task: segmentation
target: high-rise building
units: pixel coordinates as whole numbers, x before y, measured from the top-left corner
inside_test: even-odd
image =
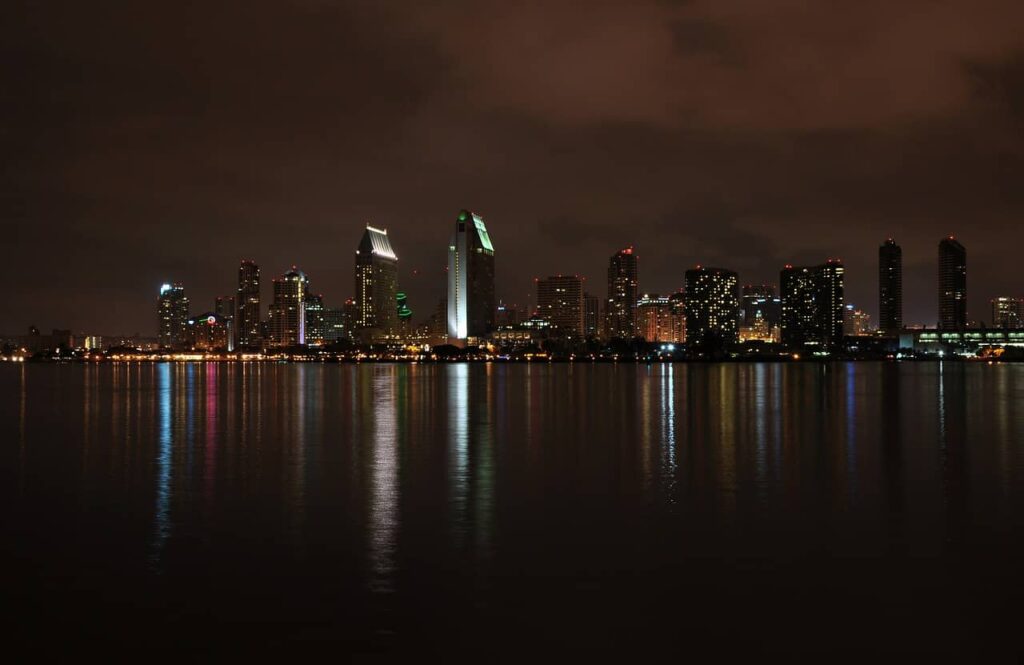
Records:
[[[843,336],[844,288],[844,268],[839,260],[830,259],[824,265],[804,267],[785,266],[780,275],[782,305],[781,338],[784,345],[791,348],[813,347],[825,350],[831,349],[840,344]]]
[[[328,344],[346,340],[350,341],[355,339],[356,325],[358,317],[358,308],[354,300],[351,298],[346,300],[342,308],[324,308],[324,342]]]
[[[344,308],[325,308],[324,312],[325,344],[330,344],[350,339],[350,333],[346,330],[344,312]]]
[[[994,327],[1008,329],[1018,329],[1024,327],[1024,299],[1002,296],[994,298],[991,302],[992,312],[992,322]]]
[[[326,341],[326,329],[325,310],[323,304],[323,295],[306,291],[305,297],[305,344],[316,347],[324,345]]]
[[[243,260],[240,265],[238,275],[238,285],[236,305],[235,332],[238,348],[252,348],[260,346],[261,342],[260,328],[261,320],[260,293],[260,273],[259,266],[252,260]]]
[[[293,266],[286,274],[273,280],[273,290],[274,296],[268,313],[267,330],[271,347],[286,348],[306,343],[306,321],[305,312],[306,294],[308,290],[308,280],[302,271]]]
[[[584,323],[584,336],[588,338],[601,338],[603,327],[601,321],[600,298],[585,292],[583,297],[584,309],[583,317]]]
[[[393,249],[386,229],[380,229],[367,225],[356,252],[355,271],[355,299],[359,312],[356,327],[362,330],[372,329],[384,334],[393,334],[397,326],[396,296],[398,289],[398,259]]]
[[[552,334],[568,338],[582,338],[584,329],[584,316],[582,279],[575,275],[559,275],[537,280],[537,316],[550,322]]]
[[[494,247],[483,219],[477,214],[463,209],[458,215],[449,248],[447,302],[448,337],[458,340],[483,336],[495,329],[496,302],[495,297],[495,254]]]
[[[843,325],[844,335],[849,336],[855,336],[866,335],[872,332],[871,322],[871,318],[869,314],[857,308],[852,304],[846,304],[845,309]]]
[[[897,333],[903,328],[902,305],[902,248],[890,237],[879,247],[878,255],[879,323],[880,329],[885,333],[890,334]]]
[[[610,258],[608,272],[608,292],[605,307],[605,323],[606,335],[609,339],[614,338],[630,339],[636,335],[635,311],[638,292],[638,258],[632,245],[619,251]]]
[[[172,349],[183,348],[187,343],[187,327],[189,307],[189,300],[185,294],[183,286],[179,283],[165,283],[160,288],[157,305],[158,313],[158,343],[161,348]]]
[[[235,317],[236,296],[218,296],[215,301],[214,313],[232,321]]]
[[[736,273],[730,270],[697,266],[697,268],[685,271],[686,343],[692,349],[718,351],[738,342],[739,316],[739,301],[737,295],[738,278]]]
[[[966,253],[964,246],[953,237],[949,236],[940,241],[938,247],[939,260],[938,275],[938,327],[943,330],[961,330],[967,326],[967,286]]]
[[[686,341],[686,326],[685,293],[681,290],[669,295],[669,302],[672,330],[672,341],[676,343],[682,343]]]
[[[397,331],[402,339],[408,339],[412,332],[412,321],[413,313],[411,309],[408,305],[408,298],[406,293],[402,292],[397,292],[396,297]]]
[[[682,299],[678,297],[675,301],[669,296],[660,296],[656,294],[643,294],[638,300],[636,310],[636,328],[638,336],[644,338],[647,342],[670,343],[682,343],[685,339],[685,310],[681,311],[680,305],[685,304]]]
[[[207,312],[198,316],[188,318],[186,328],[186,345],[195,350],[208,351],[233,351],[233,343],[230,319],[214,312]]]

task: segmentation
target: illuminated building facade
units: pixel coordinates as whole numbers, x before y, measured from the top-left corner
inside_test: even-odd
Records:
[[[672,316],[671,320],[673,328],[672,335],[674,343],[683,343],[686,339],[686,326],[685,293],[681,290],[669,295],[669,301],[670,311]]]
[[[192,349],[203,351],[234,351],[234,346],[230,319],[214,312],[207,312],[195,317],[190,317],[187,321],[187,346]]]
[[[463,209],[458,215],[449,247],[447,301],[447,335],[454,340],[482,337],[495,329],[496,300],[495,295],[495,250],[484,221],[478,214]]]
[[[356,327],[361,330],[375,330],[385,334],[392,334],[397,326],[396,296],[398,289],[398,259],[392,247],[386,229],[380,229],[367,225],[357,250],[355,264],[355,301],[359,312]]]
[[[584,333],[584,306],[582,284],[582,279],[575,275],[559,275],[537,280],[537,316],[550,321],[553,334],[572,339],[582,338]]]
[[[236,302],[235,333],[238,347],[249,349],[259,347],[262,343],[260,330],[261,324],[260,289],[260,267],[252,260],[243,260],[240,265],[238,273],[238,286]]]
[[[306,319],[305,314],[306,294],[308,290],[308,280],[302,271],[293,266],[286,274],[273,280],[273,301],[269,309],[267,328],[270,347],[284,348],[306,344]]]
[[[685,308],[679,306],[685,302],[680,298],[673,301],[672,297],[653,294],[644,294],[638,300],[636,310],[636,325],[637,335],[648,342],[673,343],[682,343],[685,339]]]
[[[891,334],[897,333],[903,328],[902,303],[902,248],[890,237],[879,247],[878,255],[879,321],[879,326],[884,333]]]
[[[165,283],[160,287],[157,305],[158,313],[158,343],[161,348],[170,349],[181,349],[187,344],[187,326],[189,306],[189,301],[181,284],[177,283]]]
[[[938,248],[938,326],[940,330],[961,330],[967,326],[967,294],[966,249],[952,235],[940,241]]]
[[[309,346],[323,346],[326,342],[326,331],[325,310],[323,304],[323,298],[321,294],[314,294],[308,291],[305,295],[305,343]]]
[[[844,331],[844,335],[851,336],[869,335],[872,331],[871,318],[868,313],[856,308],[853,304],[846,304],[843,325]]]
[[[720,350],[738,342],[739,322],[738,278],[736,272],[719,268],[698,267],[685,272],[685,284],[686,342],[691,349]]]
[[[781,338],[785,346],[796,349],[808,347],[829,350],[841,344],[843,335],[844,307],[844,267],[840,261],[831,259],[820,266],[798,267],[787,265],[780,273],[782,305]]]
[[[994,298],[991,302],[992,314],[992,322],[994,327],[1006,329],[1018,329],[1024,327],[1024,319],[1021,318],[1024,313],[1024,299],[1003,296]]]
[[[636,334],[636,325],[635,314],[638,292],[638,258],[632,245],[619,251],[610,258],[608,272],[608,292],[605,307],[605,329],[607,338],[632,339]]]

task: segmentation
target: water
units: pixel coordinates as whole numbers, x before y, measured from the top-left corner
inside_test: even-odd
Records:
[[[0,489],[8,644],[41,654],[90,651],[148,653],[200,650],[229,655],[323,650],[332,653],[542,654],[565,649],[633,654],[666,650],[676,655],[772,653],[862,654],[903,652],[969,656],[1015,653],[1024,544],[1024,364],[861,364],[518,365],[390,365],[157,364],[0,366]]]

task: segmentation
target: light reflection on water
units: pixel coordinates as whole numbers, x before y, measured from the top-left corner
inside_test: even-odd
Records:
[[[88,564],[103,584],[130,602],[139,580],[161,579],[169,590],[210,604],[217,593],[268,615],[314,606],[317,620],[374,624],[372,607],[387,610],[389,630],[436,602],[488,612],[520,606],[542,579],[567,580],[571,610],[583,614],[614,597],[627,606],[663,598],[666,588],[684,598],[699,583],[684,573],[697,561],[799,562],[828,570],[832,560],[888,561],[885,557],[949,560],[1024,549],[1024,366],[929,364],[452,365],[123,364],[98,366],[21,366],[0,368],[3,493],[12,540],[46,575]],[[280,582],[270,593],[251,585],[253,576]],[[796,573],[790,583],[809,591],[817,583]],[[746,588],[731,588],[725,572],[717,584],[742,597]],[[628,593],[615,584],[637,576]]]

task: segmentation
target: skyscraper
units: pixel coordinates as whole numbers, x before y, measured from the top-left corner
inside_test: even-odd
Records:
[[[849,336],[857,336],[866,335],[871,333],[871,318],[869,314],[857,308],[852,304],[847,304],[845,308],[843,328],[844,326],[844,335]]]
[[[940,241],[938,247],[939,258],[938,275],[938,327],[943,330],[959,330],[966,327],[967,319],[967,294],[966,249],[952,235]]]
[[[685,271],[686,342],[691,349],[699,351],[720,352],[727,346],[738,342],[739,316],[739,302],[737,296],[738,277],[736,273],[727,269],[699,267]]]
[[[685,302],[681,299],[653,294],[644,294],[639,298],[636,309],[637,335],[643,338],[648,342],[673,343],[680,343],[684,342],[685,320],[685,313],[680,311],[680,306]]]
[[[683,343],[686,339],[686,325],[685,294],[682,289],[669,295],[669,302],[672,330],[672,341],[678,343]]]
[[[273,280],[274,299],[269,309],[267,325],[270,346],[282,348],[306,344],[305,300],[308,287],[308,280],[302,271],[293,266],[286,274]]]
[[[447,303],[448,336],[456,340],[464,340],[470,337],[480,337],[495,329],[495,279],[494,248],[483,219],[472,211],[462,210],[457,217],[455,228],[449,247]]]
[[[397,324],[396,296],[398,288],[398,259],[392,247],[386,229],[378,229],[367,225],[356,253],[355,270],[355,298],[359,313],[356,325],[360,329],[374,329],[386,334],[391,334],[395,331]]]
[[[310,346],[323,346],[326,342],[326,327],[325,310],[323,304],[323,295],[306,291],[305,297],[305,343]]]
[[[1011,297],[1002,296],[994,298],[991,302],[992,312],[992,322],[994,327],[1008,329],[1018,329],[1024,326],[1024,299]]]
[[[588,293],[584,293],[583,299],[584,305],[584,336],[590,338],[601,338],[603,327],[601,321],[600,298],[592,295]]]
[[[803,267],[785,266],[780,275],[782,307],[781,336],[783,345],[795,349],[810,347],[826,350],[831,349],[840,344],[843,336],[844,288],[844,268],[839,260],[829,259],[826,263],[818,266]]]
[[[214,313],[226,319],[232,320],[235,318],[236,298],[235,296],[218,296],[215,301]]]
[[[157,305],[158,313],[158,343],[161,348],[170,349],[179,349],[184,347],[187,342],[187,327],[189,307],[189,301],[181,284],[177,283],[165,283],[160,288]]]
[[[559,275],[537,280],[537,316],[552,323],[552,332],[560,336],[579,339],[583,337],[584,327],[584,315],[582,281],[580,277],[575,275]]]
[[[878,265],[879,275],[878,279],[879,297],[879,326],[883,332],[889,334],[898,333],[903,326],[902,309],[902,254],[901,247],[890,237],[878,249]]]
[[[238,275],[238,285],[236,305],[237,311],[235,325],[235,332],[237,340],[237,346],[241,348],[250,348],[257,347],[261,344],[260,333],[261,313],[260,302],[260,273],[259,266],[252,260],[243,260],[240,265]]]
[[[608,292],[605,309],[605,317],[606,337],[611,338],[632,339],[636,334],[635,310],[638,292],[638,258],[632,245],[619,251],[610,258],[608,272]]]

